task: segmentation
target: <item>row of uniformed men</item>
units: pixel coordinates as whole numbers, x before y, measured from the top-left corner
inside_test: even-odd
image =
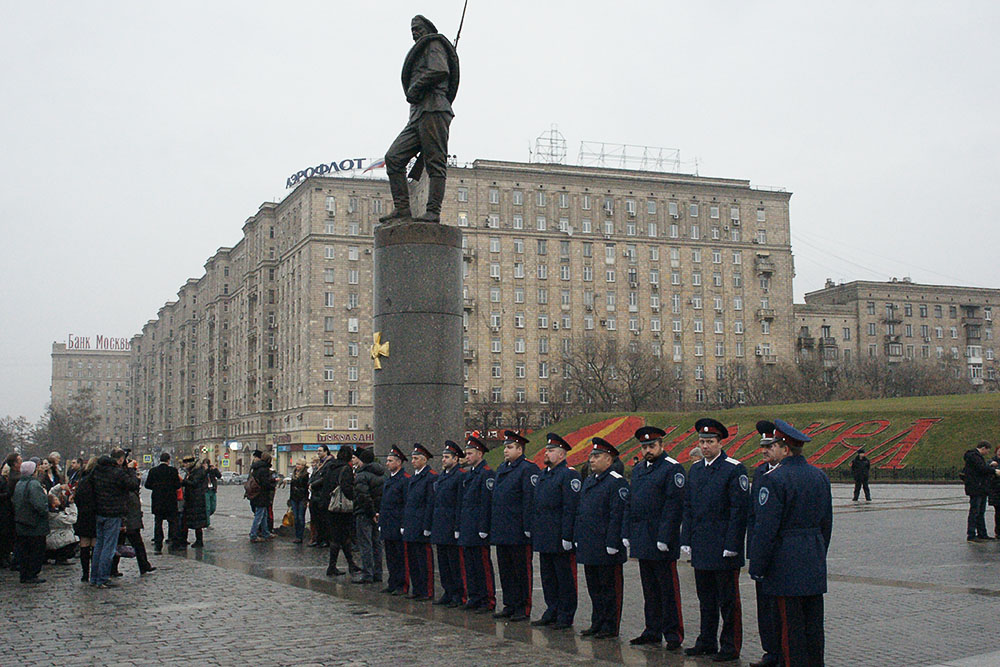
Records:
[[[565,463],[570,445],[555,433],[548,434],[542,470],[524,457],[525,437],[505,431],[504,461],[494,473],[482,459],[488,448],[478,437],[469,437],[464,448],[447,440],[440,474],[428,467],[433,454],[421,444],[413,446],[413,476],[402,471],[407,456],[395,446],[387,458],[388,470],[378,519],[389,573],[387,592],[420,600],[434,599],[432,544],[436,545],[443,595],[434,602],[517,622],[530,619],[533,553],[538,552],[546,611],[531,624],[559,630],[571,629],[577,605],[577,563],[582,564],[592,605],[591,626],[580,635],[601,638],[618,637],[623,597],[623,565],[629,554],[638,560],[644,599],[645,630],[631,644],[666,644],[668,649],[679,649],[684,639],[677,561],[682,553],[691,555],[701,616],[700,633],[687,655],[709,655],[719,662],[738,659],[743,641],[738,577],[748,551],[751,577],[756,581],[759,627],[765,656],[756,664],[815,665],[823,662],[823,595],[826,591],[826,556],[832,525],[830,486],[825,474],[804,461],[800,449],[810,438],[783,421],[758,423],[764,462],[756,469],[752,485],[744,466],[721,450],[729,431],[715,419],[700,419],[696,425],[704,457],[687,471],[663,449],[664,430],[646,426],[634,432],[644,457],[633,469],[631,484],[617,471],[619,451],[605,440],[595,436],[586,480]],[[502,609],[496,609],[490,545],[495,546],[503,596]]]

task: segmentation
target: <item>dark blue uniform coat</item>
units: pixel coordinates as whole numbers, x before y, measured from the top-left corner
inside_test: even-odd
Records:
[[[764,481],[756,496],[755,522],[750,550],[750,576],[761,581],[763,592],[775,596],[810,596],[824,594],[827,590],[826,558],[832,532],[832,501],[830,483],[824,472],[806,462],[802,455],[787,457],[774,469],[764,476]]]
[[[523,456],[511,462],[504,462],[497,468],[492,497],[492,515],[490,540],[493,545],[526,545],[531,543],[530,538],[524,534],[531,531],[531,526],[533,491],[531,476],[539,473],[538,467]]]
[[[622,526],[629,502],[629,490],[627,481],[617,472],[609,469],[598,475],[590,475],[583,482],[578,505],[575,529],[577,556],[577,562],[586,565],[608,565],[624,563],[628,558],[622,542]],[[608,554],[607,548],[617,549],[616,554]]]
[[[387,474],[384,479],[382,499],[379,511],[379,525],[381,537],[385,540],[402,540],[400,530],[403,524],[403,515],[408,485],[409,475],[401,469],[394,475]]]
[[[480,538],[479,533],[489,534],[490,528],[492,490],[488,487],[492,486],[493,472],[483,460],[476,466],[471,468],[459,478],[461,482],[461,488],[459,528],[459,545],[467,547],[488,545],[489,539]]]
[[[740,569],[744,564],[744,546],[749,479],[744,466],[737,460],[720,454],[709,467],[703,459],[692,465],[688,475],[681,540],[682,544],[690,546],[692,554],[692,568],[704,570],[717,570]],[[723,557],[724,550],[736,553],[735,557]]]
[[[464,474],[457,465],[448,471],[444,471],[437,476],[433,483],[433,515],[430,540],[433,544],[456,545],[455,532],[459,530],[459,513],[463,480]]]
[[[534,506],[533,520],[530,527],[533,550],[540,553],[564,553],[562,541],[574,542],[574,528],[578,502],[582,485],[579,473],[563,461],[552,469],[546,468],[530,477],[534,484],[533,500]]]
[[[423,533],[431,530],[434,506],[434,488],[433,483],[438,476],[429,466],[425,466],[423,470],[411,476],[406,493],[406,499],[403,516],[403,541],[408,542],[415,542],[430,543],[430,538]]]
[[[684,505],[686,475],[683,467],[675,460],[664,454],[649,465],[644,460],[634,465],[630,486],[630,499],[623,530],[623,537],[629,540],[631,557],[648,560],[678,560],[680,553],[680,534]],[[667,545],[667,551],[659,551],[657,541]]]

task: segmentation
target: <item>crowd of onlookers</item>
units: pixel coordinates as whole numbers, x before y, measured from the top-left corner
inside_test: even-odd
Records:
[[[107,455],[71,460],[64,471],[60,453],[54,452],[44,459],[32,458],[25,460],[16,452],[6,456],[0,473],[0,566],[19,571],[22,584],[37,584],[46,581],[39,576],[47,561],[59,567],[78,557],[81,569],[81,580],[99,588],[116,587],[114,579],[123,575],[118,567],[122,558],[135,559],[140,575],[157,570],[150,562],[141,533],[144,526],[137,461],[130,458],[130,450],[115,448]],[[209,517],[215,509],[216,487],[221,474],[207,459],[199,463],[192,457],[185,459],[183,479],[168,463],[170,454],[162,454],[161,465],[152,470],[145,486],[153,490],[153,511],[156,518],[154,551],[161,553],[163,538],[161,517],[169,521],[171,547],[186,547],[188,530],[195,530],[195,548],[203,544],[202,530],[209,526]],[[160,467],[169,469],[165,480]]]

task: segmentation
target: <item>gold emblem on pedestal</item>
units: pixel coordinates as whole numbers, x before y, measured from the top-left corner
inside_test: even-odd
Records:
[[[373,343],[370,349],[370,353],[376,370],[381,369],[380,357],[389,357],[389,341],[382,343],[381,340],[381,332],[375,332],[373,335]]]

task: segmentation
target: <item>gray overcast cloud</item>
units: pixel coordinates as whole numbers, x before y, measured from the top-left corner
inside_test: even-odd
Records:
[[[915,282],[997,287],[994,247],[1000,236],[989,220],[1000,210],[998,122],[998,2],[540,2],[471,0],[459,48],[463,76],[450,147],[462,163],[478,158],[525,160],[536,137],[556,122],[568,141],[568,162],[576,162],[581,140],[680,148],[683,160],[698,160],[701,175],[738,178],[790,190],[796,297],[834,281],[911,276]],[[199,277],[210,254],[241,239],[241,226],[262,202],[283,197],[288,174],[336,158],[381,156],[408,113],[398,82],[412,14],[420,11],[453,39],[462,1],[93,3],[7,2],[0,31],[0,206],[0,413],[38,418],[48,400],[51,341],[64,341],[68,332],[131,337],[189,277]]]

